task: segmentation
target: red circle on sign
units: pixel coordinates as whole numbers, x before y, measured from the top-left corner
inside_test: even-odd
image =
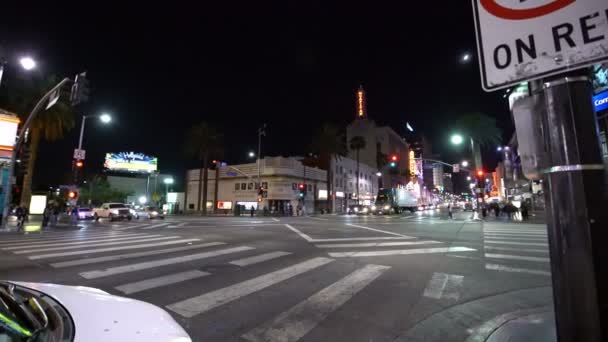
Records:
[[[556,0],[547,4],[537,7],[525,9],[514,9],[502,6],[496,2],[498,0],[480,0],[481,5],[490,13],[498,17],[505,19],[518,20],[529,19],[542,16],[551,13],[567,6],[575,2],[577,0]]]

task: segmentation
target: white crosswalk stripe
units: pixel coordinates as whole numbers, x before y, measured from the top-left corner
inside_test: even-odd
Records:
[[[158,224],[152,225],[145,227],[141,228],[142,230],[146,230],[150,229],[159,228],[170,225],[170,223],[162,223]]]
[[[433,244],[442,243],[438,241],[426,240],[421,241],[411,241],[389,242],[376,242],[364,243],[342,244],[327,244],[321,245],[317,244],[316,247],[321,248],[350,248],[373,247],[384,247],[401,246],[414,245]]]
[[[549,262],[550,263],[547,232],[545,227],[541,225],[523,225],[517,224],[507,225],[505,224],[501,225],[495,224],[491,225],[485,224],[483,231],[484,247],[485,269],[491,271],[550,276]]]
[[[306,272],[332,262],[333,259],[318,257],[267,274],[217,290],[165,306],[170,310],[184,317],[189,318],[200,314],[222,305],[259,291]]]
[[[121,241],[128,240],[143,239],[142,235],[144,235],[146,238],[159,237],[163,235],[153,235],[135,234],[137,236],[122,236],[114,238],[108,238],[87,240],[77,241],[45,243],[39,243],[23,245],[7,247],[1,248],[3,250],[12,250],[28,248],[48,247],[59,246],[63,246],[78,245],[94,243],[100,242],[104,242]]]
[[[346,257],[360,257],[383,256],[400,255],[423,254],[445,253],[458,252],[463,252],[474,251],[476,250],[471,248],[465,247],[439,247],[437,248],[407,249],[399,250],[391,250],[369,251],[336,252],[329,253],[329,256],[337,258]]]
[[[281,251],[271,252],[267,253],[246,258],[235,260],[228,263],[231,264],[243,267],[270,260],[291,254],[292,253]]]
[[[70,256],[76,255],[91,254],[109,252],[132,249],[136,249],[154,247],[170,245],[175,244],[190,243],[201,240],[197,238],[192,238],[190,239],[182,239],[141,244],[126,246],[116,247],[112,247],[93,249],[65,252],[37,255],[29,256],[28,259],[33,260]]]
[[[246,340],[253,342],[293,342],[297,341],[313,329],[330,314],[343,305],[391,267],[379,265],[367,265],[353,272],[342,279],[325,288],[288,310],[282,313],[272,320],[265,323],[242,336]]]
[[[458,300],[460,297],[460,291],[464,280],[464,276],[435,272],[433,276],[429,282],[428,286],[424,290],[423,296],[435,299],[447,298],[448,299]]]
[[[159,237],[149,237],[141,238],[137,240],[119,241],[108,242],[98,243],[90,243],[74,246],[51,247],[30,249],[26,250],[20,250],[12,252],[15,254],[28,254],[41,252],[54,251],[74,249],[86,247],[87,248],[93,247],[112,246],[120,245],[125,244],[130,244],[146,242],[158,241],[163,240],[167,240],[179,238],[179,236],[161,236]]]
[[[86,238],[118,237],[121,236],[135,235],[133,234],[128,234],[120,232],[112,231],[111,232],[101,233],[90,233],[84,234],[82,233],[66,235],[56,235],[48,236],[48,235],[25,238],[15,239],[4,239],[0,242],[0,246],[11,245],[25,244],[47,242],[73,241],[77,241]],[[136,233],[139,234],[144,234],[142,233]]]
[[[80,276],[87,279],[94,279],[119,274],[143,270],[191,261],[214,257],[217,256],[245,251],[254,249],[253,247],[241,246],[240,247],[236,247],[207,252],[200,253],[177,257],[156,260],[108,268],[104,270],[96,270],[79,273]]]
[[[140,281],[117,286],[114,288],[126,294],[130,294],[156,288],[198,278],[205,276],[210,275],[210,273],[204,272],[197,270],[191,270],[189,271],[181,272]]]

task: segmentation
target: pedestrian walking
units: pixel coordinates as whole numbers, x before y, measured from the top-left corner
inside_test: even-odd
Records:
[[[250,207],[250,216],[253,217],[254,217],[255,209],[253,205]]]
[[[70,224],[73,225],[77,225],[78,217],[78,208],[75,206],[69,211],[70,215]]]
[[[53,205],[52,209],[51,220],[51,226],[55,226],[57,224],[59,212],[59,209],[57,205]]]
[[[17,218],[17,228],[20,229],[23,227],[25,216],[23,207],[19,206],[18,205],[15,209],[15,215]]]
[[[44,227],[48,226],[51,214],[51,210],[50,205],[47,205],[44,210],[43,213],[42,227]]]
[[[527,220],[529,217],[529,212],[527,202],[523,202],[521,208],[522,221],[523,220]]]
[[[453,217],[452,208],[450,204],[448,204],[448,213],[449,219],[453,219]]]
[[[494,206],[494,211],[496,218],[498,218],[500,214],[500,207],[498,203],[497,202]]]

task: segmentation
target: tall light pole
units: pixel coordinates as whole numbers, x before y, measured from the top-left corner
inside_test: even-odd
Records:
[[[27,71],[33,70],[36,66],[37,65],[34,59],[28,56],[27,56],[19,58],[19,63],[22,68]],[[4,68],[7,63],[4,59],[0,60],[0,84],[1,84]]]
[[[110,123],[112,119],[110,115],[105,113],[98,115],[83,115],[82,119],[81,124],[79,139],[77,148],[78,152],[75,151],[74,155],[74,159],[76,159],[76,163],[80,163],[79,165],[75,165],[74,170],[74,180],[75,186],[78,182],[78,171],[81,166],[82,168],[82,160],[84,160],[84,151],[82,151],[82,146],[84,134],[85,123],[87,118],[92,117],[98,117],[102,123],[106,124]]]
[[[258,142],[257,167],[258,188],[262,187],[261,186],[261,138],[266,135],[266,124],[263,124],[258,130]]]
[[[166,196],[166,200],[168,196],[168,192],[169,186],[170,185],[174,184],[174,179],[172,178],[164,178],[163,183],[165,184]]]

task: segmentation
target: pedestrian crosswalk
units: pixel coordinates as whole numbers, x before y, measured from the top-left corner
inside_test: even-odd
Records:
[[[483,233],[485,266],[485,270],[518,273],[523,273],[546,276],[550,276],[550,262],[547,238],[546,225],[530,224],[514,224],[484,223]]]
[[[324,239],[311,239],[310,243],[319,247],[318,254],[302,256],[294,251],[267,248],[246,243],[242,244],[176,234],[172,231],[163,235],[155,231],[123,231],[110,229],[85,232],[76,231],[32,236],[15,236],[0,240],[0,253],[8,253],[47,265],[52,270],[77,277],[88,286],[102,285],[102,289],[131,297],[142,297],[186,319],[201,319],[228,305],[236,305],[256,294],[272,292],[281,293],[289,288],[302,293],[297,301],[283,305],[239,334],[246,341],[298,341],[317,327],[331,315],[356,297],[364,294],[368,287],[389,272],[392,266],[381,264],[380,259],[359,263],[341,262],[342,258],[351,257],[469,252],[475,249],[462,246],[446,246],[441,241],[423,240],[399,234],[390,234],[363,241],[356,238]],[[457,300],[463,281],[462,275],[434,276],[426,296],[436,299]],[[229,266],[244,271],[225,278],[215,267],[203,267],[210,264]],[[324,281],[306,281],[303,289],[293,285],[296,278],[314,276]],[[171,300],[163,301],[162,295],[150,295],[171,292]]]

